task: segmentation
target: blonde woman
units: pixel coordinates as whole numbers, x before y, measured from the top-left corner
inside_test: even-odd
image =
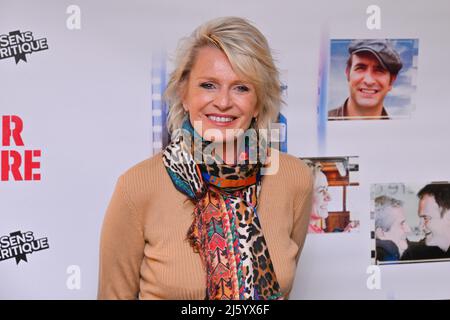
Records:
[[[328,216],[328,203],[331,201],[331,197],[328,191],[328,181],[326,175],[322,171],[322,165],[311,161],[307,161],[308,166],[311,168],[313,175],[314,179],[314,183],[313,202],[311,215],[308,228],[308,233],[324,233],[326,228],[326,220],[325,220]]]
[[[120,177],[105,216],[101,237],[99,287],[98,298],[106,299],[287,299],[291,290],[297,265],[305,238],[311,209],[312,179],[309,168],[297,158],[268,149],[263,129],[268,129],[277,116],[282,102],[278,74],[267,42],[262,33],[246,20],[234,17],[213,19],[200,26],[180,44],[174,71],[171,75],[165,95],[169,108],[168,126],[172,139],[168,146],[161,152],[131,168]],[[270,175],[263,175],[265,166],[273,166],[276,159],[277,170]],[[262,151],[254,162],[254,148]]]

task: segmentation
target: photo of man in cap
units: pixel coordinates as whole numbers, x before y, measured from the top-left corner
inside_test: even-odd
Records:
[[[348,47],[348,51],[349,55],[345,72],[349,90],[349,95],[343,104],[336,108],[328,111],[328,120],[357,119],[389,119],[389,116],[384,105],[384,99],[391,90],[399,72],[404,67],[399,54],[394,48],[390,40],[384,39],[373,39],[371,40],[353,40]]]

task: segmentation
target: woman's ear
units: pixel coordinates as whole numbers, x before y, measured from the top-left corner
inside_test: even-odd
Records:
[[[180,85],[180,86],[177,91],[177,93],[180,98],[182,106],[185,112],[188,112],[189,110],[189,108],[185,101],[186,101],[186,80],[184,80]]]
[[[260,112],[260,106],[257,106],[257,107],[253,114],[253,118],[257,119]]]

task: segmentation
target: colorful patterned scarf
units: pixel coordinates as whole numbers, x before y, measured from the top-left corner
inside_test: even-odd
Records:
[[[257,213],[258,198],[261,187],[260,162],[253,164],[246,160],[243,164],[232,165],[222,164],[219,157],[202,154],[205,161],[198,163],[194,162],[192,140],[201,139],[191,126],[190,121],[186,119],[183,125],[183,134],[179,135],[164,149],[163,162],[176,188],[190,198],[195,203],[193,223],[188,231],[187,238],[195,251],[199,253],[206,271],[206,299],[241,300],[282,299],[281,293]],[[247,143],[241,156],[248,159],[249,147]],[[202,151],[212,142],[201,140]],[[264,145],[259,137],[257,146]]]

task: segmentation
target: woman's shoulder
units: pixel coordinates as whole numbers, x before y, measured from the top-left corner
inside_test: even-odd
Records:
[[[284,194],[297,199],[301,195],[311,193],[313,186],[312,172],[304,162],[304,161],[292,155],[280,152],[272,149],[269,165],[264,167],[264,171],[262,171],[263,177],[263,182],[264,186],[263,189],[269,190],[270,193],[275,192],[282,191]]]
[[[293,169],[308,170],[310,170],[309,169],[305,162],[299,158],[293,155],[286,153],[280,152],[278,151],[281,163],[289,168],[292,167]]]
[[[297,185],[308,185],[312,184],[312,172],[303,160],[295,156],[275,150],[273,154],[272,153],[272,158],[275,162],[278,161],[278,168],[274,175],[286,181],[286,183],[292,182],[290,183]]]
[[[162,184],[165,182],[164,177],[166,174],[162,159],[162,152],[160,152],[134,165],[121,174],[118,181],[126,193],[127,193],[131,196],[135,196],[139,195],[143,196],[147,196],[157,190],[162,190],[163,188]]]
[[[162,160],[162,152],[160,152],[148,158],[137,163],[131,167],[126,170],[121,176],[125,179],[133,179],[140,178],[144,175],[145,176],[149,176],[158,175],[162,172],[164,172],[164,166]]]
[[[267,175],[264,174],[262,191],[270,194],[272,198],[281,197],[278,199],[292,199],[295,203],[295,207],[297,207],[307,199],[308,195],[312,194],[313,184],[312,172],[303,160],[295,156],[276,151],[271,154],[271,165],[276,169]]]

